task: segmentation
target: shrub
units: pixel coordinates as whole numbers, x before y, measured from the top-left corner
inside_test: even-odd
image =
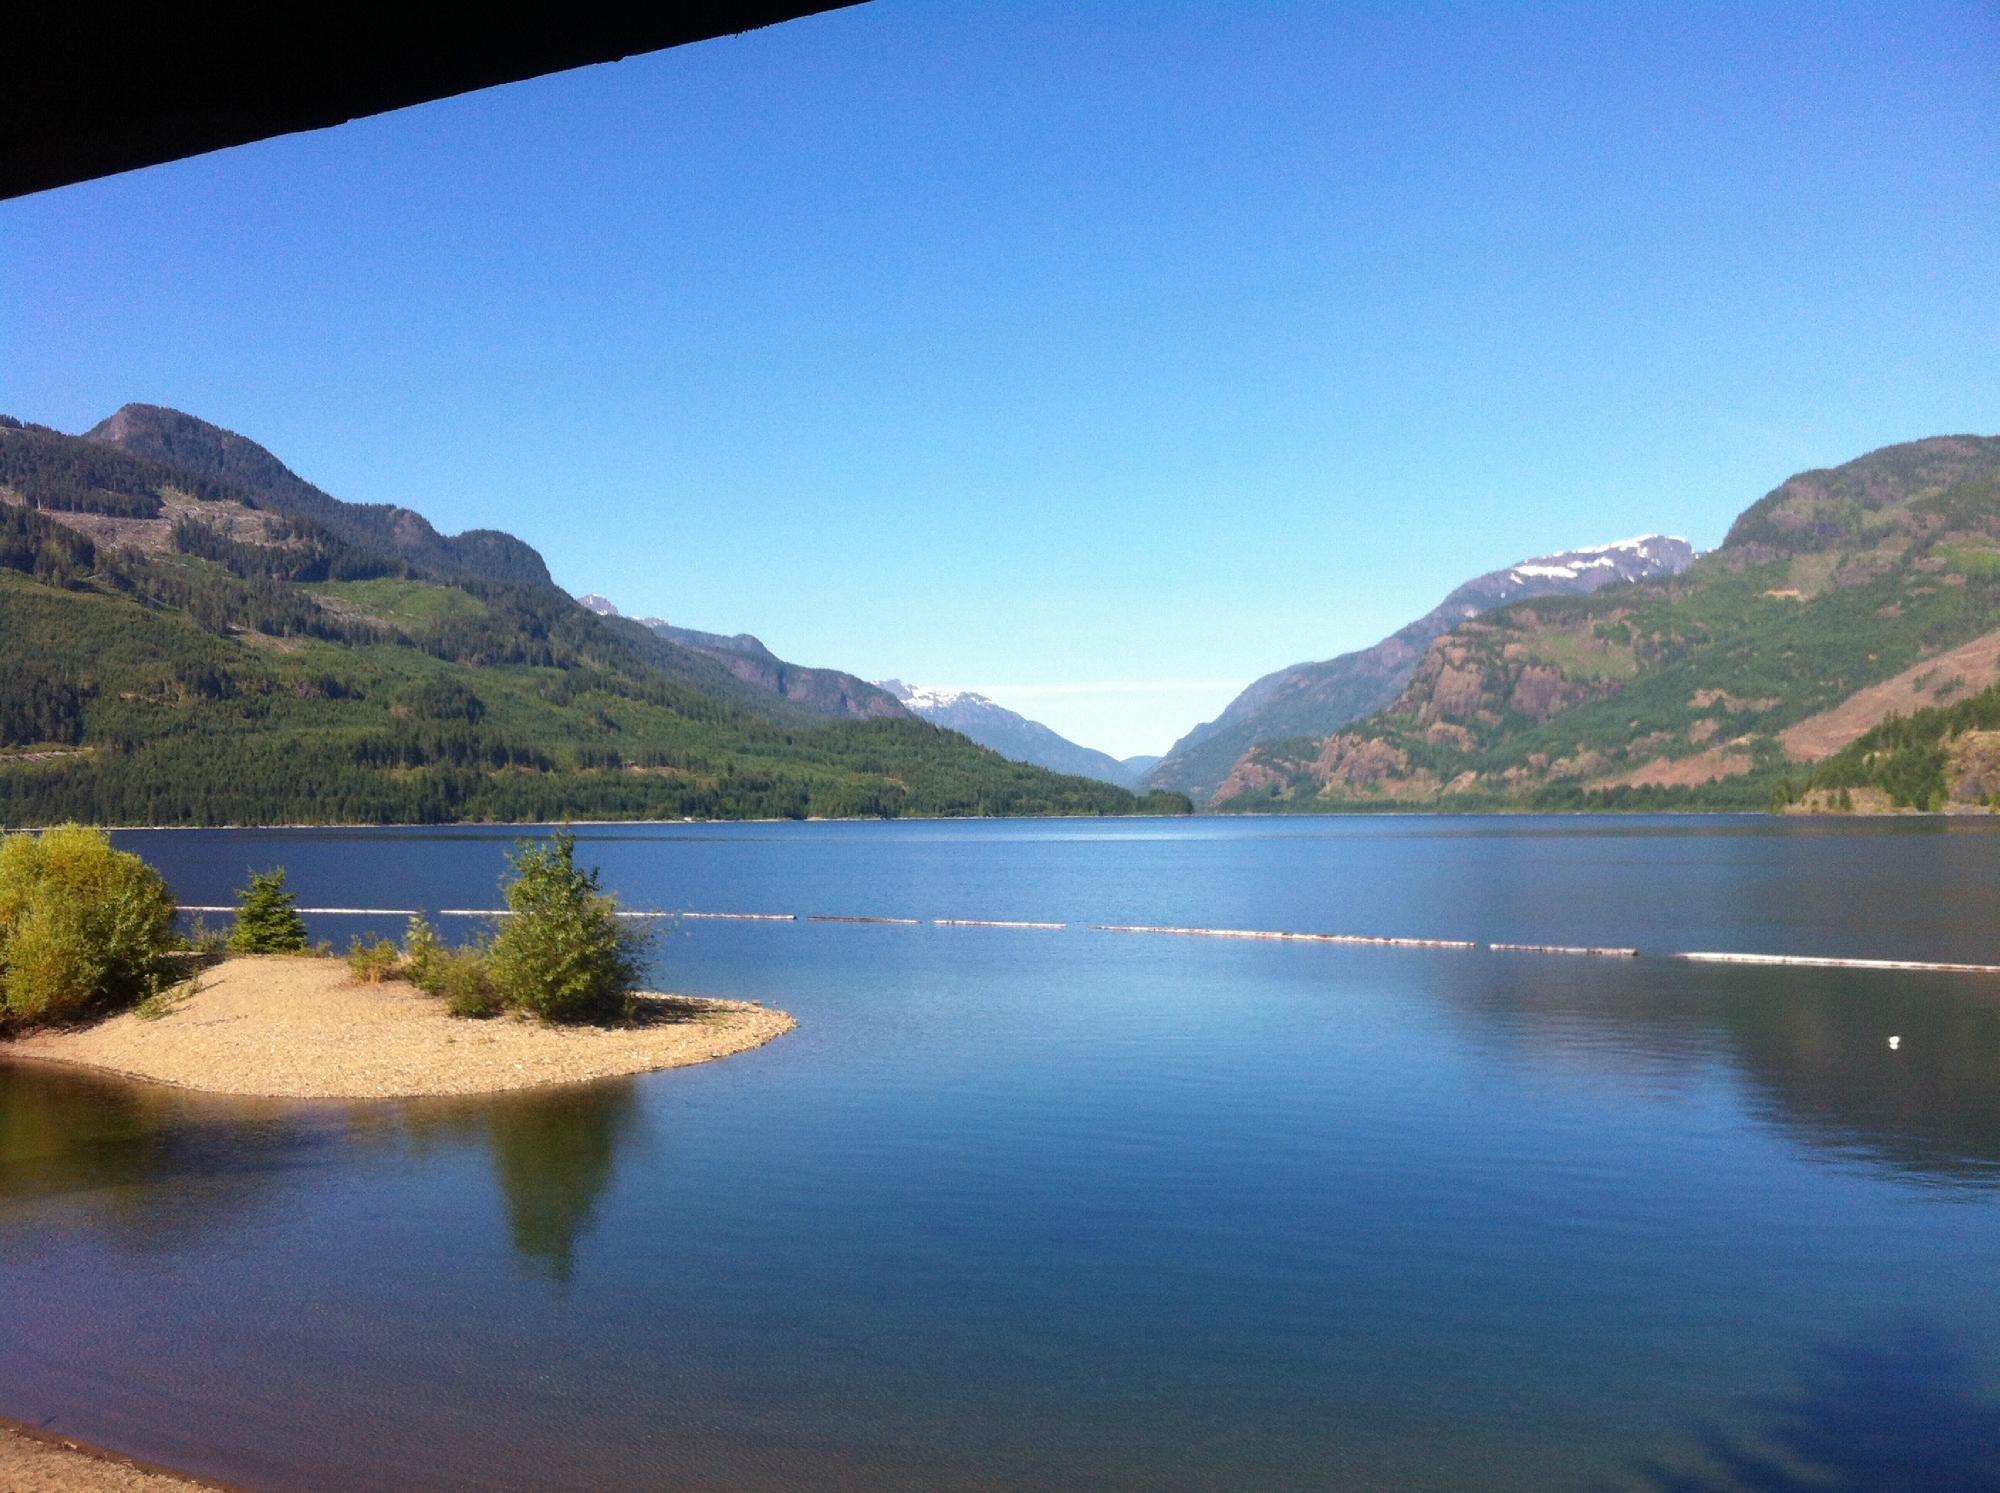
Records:
[[[240,892],[241,901],[228,945],[232,952],[254,954],[304,952],[308,946],[306,929],[292,895],[285,890],[286,872],[282,867],[251,875],[249,887]]]
[[[515,877],[504,889],[510,915],[503,923],[492,946],[493,973],[500,992],[509,1004],[551,1021],[610,1017],[621,1012],[638,976],[641,941],[617,922],[614,899],[601,891],[596,870],[580,871],[574,865],[575,838],[565,831],[546,846],[523,842],[510,858]]]
[[[421,987],[426,986],[430,967],[445,949],[436,930],[420,913],[412,916],[407,927],[403,949],[403,961],[410,978]]]
[[[484,1018],[496,1015],[504,1008],[505,1002],[495,978],[491,959],[485,950],[477,948],[441,949],[430,958],[423,989],[443,999],[451,1015],[468,1018]]]
[[[191,917],[181,943],[186,951],[205,956],[218,956],[226,950],[229,936],[223,930],[211,928],[200,915],[196,914]]]
[[[174,942],[175,901],[161,876],[137,856],[113,849],[105,832],[71,824],[39,834],[0,835],[0,1020],[13,1024],[70,1019],[99,1004],[122,1005],[144,997],[160,986]]]
[[[403,973],[401,953],[393,941],[372,936],[356,936],[350,943],[346,958],[351,973],[356,980],[368,984],[379,984],[387,980],[397,978]]]
[[[420,915],[414,915],[407,928],[403,956],[404,975],[425,992],[443,999],[450,1014],[460,1017],[483,1018],[499,1014],[505,1005],[495,978],[488,950],[476,944],[455,950],[445,946],[434,927]]]

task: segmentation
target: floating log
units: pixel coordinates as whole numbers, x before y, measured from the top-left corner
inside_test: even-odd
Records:
[[[388,908],[300,907],[295,910],[302,914],[320,916],[354,915],[359,916],[416,916],[417,909]],[[234,914],[239,908],[231,906],[181,904],[177,910],[185,912]]]
[[[1671,954],[1671,958],[1689,961],[1756,965],[1854,969],[1880,971],[2000,974],[2000,965],[1920,961],[1884,960],[1720,952],[1684,952]]]
[[[619,909],[614,912],[615,917],[634,919],[744,920],[753,921],[796,921],[795,914],[691,912]],[[510,909],[440,909],[436,915],[443,917],[504,917],[513,915]]]
[[[1598,957],[1636,958],[1640,952],[1635,948],[1619,947],[1573,946],[1503,943],[1496,942],[1488,946],[1495,951]]]
[[[1341,944],[1474,950],[1480,946],[1470,941],[1284,931],[1176,927],[1151,925],[1091,925],[1092,930],[1116,933],[1286,941],[1300,941]]]
[[[914,918],[848,915],[823,915],[815,914],[808,917],[808,921],[849,924],[892,925],[919,926],[922,920]]]
[[[941,918],[932,920],[935,926],[948,927],[968,927],[1055,930],[1065,929],[1068,925],[1061,922],[1050,922]]]

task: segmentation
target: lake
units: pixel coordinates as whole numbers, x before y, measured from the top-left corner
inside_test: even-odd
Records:
[[[800,914],[799,922],[667,924],[652,949],[658,987],[781,1005],[801,1026],[768,1048],[700,1068],[492,1100],[310,1105],[224,1101],[57,1069],[0,1065],[0,1413],[219,1479],[272,1488],[1725,1488],[2000,1487],[2000,976],[1687,965],[1658,955],[1706,949],[2000,963],[2000,834],[1986,821],[1653,817],[590,826],[578,851],[633,908]],[[190,903],[229,903],[249,870],[284,864],[303,905],[491,908],[515,829],[123,832]],[[1094,933],[1090,923],[1197,925],[1637,948],[1635,960]],[[398,931],[400,919],[312,918],[316,936]],[[933,927],[931,918],[1055,920],[1064,930]],[[806,922],[807,914],[924,918],[922,927]]]

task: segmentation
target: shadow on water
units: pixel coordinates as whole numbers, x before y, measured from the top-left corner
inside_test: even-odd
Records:
[[[407,1118],[414,1136],[440,1134],[482,1140],[488,1148],[514,1246],[521,1256],[557,1281],[567,1282],[573,1274],[576,1248],[595,1223],[598,1206],[615,1177],[619,1150],[634,1130],[640,1112],[636,1089],[629,1079],[483,1098],[476,1103],[413,1110]]]
[[[1698,1432],[1699,1464],[1682,1469],[1646,1462],[1636,1468],[1642,1485],[1666,1493],[1948,1493],[2000,1488],[2000,1404],[1984,1394],[1977,1375],[1961,1351],[1932,1331],[1910,1330],[1886,1343],[1848,1343],[1820,1350],[1805,1367],[1803,1388],[1793,1397],[1760,1399],[1753,1404],[1760,1426],[1748,1435],[1707,1426]]]

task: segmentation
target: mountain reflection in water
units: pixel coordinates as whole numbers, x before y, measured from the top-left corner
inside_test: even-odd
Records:
[[[2000,880],[2000,827],[1820,827],[1765,821],[1478,821],[593,827],[587,849],[636,905],[1069,919],[1062,931],[691,922],[657,947],[659,988],[782,1002],[800,1027],[758,1053],[667,1074],[479,1099],[317,1105],[234,1102],[0,1060],[0,1411],[242,1485],[578,1489],[620,1486],[1135,1489],[1943,1488],[1991,1485],[2000,1326],[2000,981],[1971,977],[1092,934],[1089,921],[1342,929],[1500,940],[2000,960],[1988,903]],[[194,833],[143,839],[189,902],[225,898],[247,866],[285,863],[328,906],[369,895],[485,906],[514,830]]]

